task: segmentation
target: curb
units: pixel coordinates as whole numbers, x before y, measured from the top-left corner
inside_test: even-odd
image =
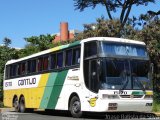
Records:
[[[14,111],[14,108],[0,108],[0,113],[12,111]]]
[[[13,112],[14,110],[14,108],[0,108],[0,113],[7,112]],[[43,109],[34,109],[34,111],[46,111]]]

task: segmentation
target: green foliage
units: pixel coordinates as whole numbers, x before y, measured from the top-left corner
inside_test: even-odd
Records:
[[[96,20],[96,23],[86,24],[84,25],[84,29],[83,33],[79,34],[76,38],[77,39],[82,39],[90,37],[99,37],[97,36],[106,37],[125,37],[129,35],[135,34],[136,32],[132,26],[128,24],[125,25],[123,29],[121,29],[120,27],[121,25],[120,21],[116,19],[114,20],[107,20],[103,18],[105,17],[101,17]],[[121,30],[121,31],[120,33],[120,28]]]
[[[0,101],[2,101],[2,96],[3,98],[2,91],[3,87],[1,86],[3,86],[3,82],[4,68],[7,61],[11,59],[17,59],[18,57],[18,51],[16,49],[12,48],[9,47],[10,43],[11,45],[11,40],[8,38],[6,38],[2,41],[4,41],[4,45],[2,46],[0,46],[0,59],[1,57],[0,62]]]
[[[118,17],[118,18],[120,21],[122,29],[123,27],[126,23],[131,10],[134,5],[139,6],[141,5],[146,6],[149,4],[147,3],[155,3],[155,0],[74,0],[74,5],[76,10],[78,10],[82,11],[86,8],[91,7],[94,9],[96,6],[101,5],[104,7],[105,7],[107,13],[110,20],[113,20],[114,16],[113,18],[113,13],[117,11],[118,10],[120,10],[121,11]]]
[[[152,111],[155,112],[159,112],[160,110],[160,102],[155,101],[154,100],[153,105]]]
[[[55,36],[53,36],[49,34],[46,35],[34,36],[26,38],[25,37],[25,42],[26,40],[27,44],[23,50],[22,48],[19,52],[19,57],[22,57],[30,55],[34,53],[36,53],[40,51],[41,51],[54,47],[53,43],[52,42]]]
[[[10,39],[6,37],[5,37],[3,41],[5,46],[9,46],[11,43],[11,39]]]

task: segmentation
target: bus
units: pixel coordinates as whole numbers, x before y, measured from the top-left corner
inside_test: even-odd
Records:
[[[73,117],[81,117],[84,112],[93,112],[100,113],[128,111],[150,112],[152,110],[153,96],[151,77],[152,73],[150,59],[144,42],[120,38],[104,37],[93,37],[78,41],[65,45],[60,46],[37,53],[31,55],[20,59],[8,61],[5,66],[5,70],[3,86],[4,98],[4,105],[10,107],[14,107],[17,112],[24,112],[27,110],[39,109],[50,110],[64,110],[69,111]]]

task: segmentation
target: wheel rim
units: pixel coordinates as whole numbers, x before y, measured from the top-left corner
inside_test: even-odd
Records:
[[[24,101],[21,101],[20,106],[20,111],[23,112],[24,112],[25,106],[24,105]]]
[[[80,102],[79,101],[75,101],[72,106],[72,110],[75,114],[76,113],[80,112],[81,107],[80,106]]]
[[[15,99],[14,102],[14,107],[17,112],[19,106],[18,101],[18,99]]]

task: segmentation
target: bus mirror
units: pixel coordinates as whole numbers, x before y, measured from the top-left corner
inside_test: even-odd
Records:
[[[152,62],[150,65],[150,69],[152,74],[154,73],[154,64]]]
[[[102,72],[102,64],[101,60],[99,60],[97,61],[98,69],[99,74],[103,73]]]

